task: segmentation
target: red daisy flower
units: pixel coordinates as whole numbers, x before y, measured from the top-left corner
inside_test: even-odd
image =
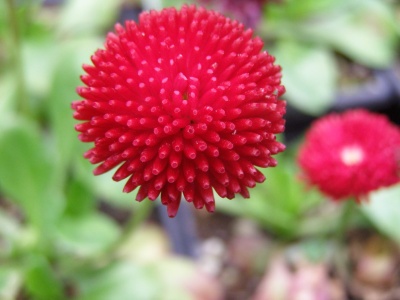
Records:
[[[359,202],[363,196],[376,189],[394,184],[400,181],[400,167],[399,163],[400,145],[400,129],[389,122],[385,116],[359,109],[339,114],[331,114],[316,121],[307,133],[305,140],[299,151],[298,162],[303,171],[306,180],[315,185],[325,194],[338,200],[353,196]]]
[[[161,201],[167,208],[169,216],[174,216],[177,212],[182,195],[197,208],[205,207],[209,212],[214,211],[214,189],[220,197],[233,198],[237,192],[246,198],[250,196],[247,188],[264,181],[264,176],[255,166],[268,167],[277,165],[273,155],[284,150],[284,145],[276,141],[275,135],[284,131],[285,102],[278,99],[284,92],[284,88],[280,83],[281,73],[272,56],[262,51],[263,43],[260,38],[253,38],[251,29],[245,30],[243,25],[218,13],[193,6],[183,6],[180,11],[173,8],[142,13],[138,23],[127,21],[125,27],[116,24],[116,33],[108,33],[104,50],[97,50],[91,58],[93,65],[83,65],[86,74],[80,77],[86,86],[77,88],[78,93],[84,100],[73,102],[74,118],[85,122],[75,126],[82,142],[94,142],[94,147],[84,154],[92,164],[101,163],[94,171],[95,176],[119,166],[112,179],[118,181],[128,178],[123,192],[130,192],[139,187],[136,199],[140,201],[147,197],[153,201],[161,194]]]

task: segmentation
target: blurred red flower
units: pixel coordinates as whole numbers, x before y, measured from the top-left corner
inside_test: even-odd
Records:
[[[74,118],[83,122],[75,126],[82,142],[94,142],[94,147],[85,153],[85,157],[93,164],[101,163],[94,171],[97,176],[119,166],[113,177],[117,181],[128,178],[123,192],[130,192],[140,186],[136,199],[140,201],[147,197],[154,201],[161,193],[161,201],[167,208],[169,216],[173,217],[177,212],[182,195],[197,208],[205,207],[210,213],[215,207],[213,189],[222,197],[233,198],[237,192],[247,198],[249,193],[247,188],[264,181],[266,177],[254,166],[263,167],[275,166],[277,161],[271,156],[284,150],[284,145],[276,141],[275,134],[283,132],[286,102],[278,99],[284,92],[284,88],[280,83],[281,76],[280,67],[274,64],[274,57],[262,50],[263,44],[260,38],[252,37],[252,29],[245,30],[243,25],[218,13],[193,6],[183,6],[180,11],[173,8],[141,13],[138,23],[127,21],[125,27],[116,24],[116,33],[108,33],[104,50],[97,50],[91,58],[93,65],[83,65],[86,74],[80,77],[86,86],[77,88],[78,93],[84,100],[73,102]]]
[[[331,114],[316,121],[307,132],[305,140],[299,151],[298,161],[306,180],[319,188],[322,192],[336,200],[343,200],[349,197],[355,197],[358,202],[370,192],[379,188],[392,185],[400,181],[400,129],[389,121],[386,116],[360,109],[348,111],[342,114]]]

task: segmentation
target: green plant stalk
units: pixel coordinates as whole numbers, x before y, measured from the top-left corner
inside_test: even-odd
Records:
[[[339,222],[337,228],[336,235],[334,236],[335,242],[333,246],[334,250],[334,264],[336,268],[340,278],[343,278],[344,282],[350,282],[350,275],[348,267],[349,263],[349,250],[348,246],[346,242],[346,235],[349,229],[354,216],[355,204],[352,198],[344,201],[341,213],[338,220]]]
[[[12,40],[11,52],[12,54],[12,61],[16,79],[17,87],[17,108],[20,112],[26,116],[30,116],[30,112],[28,98],[29,100],[25,82],[24,74],[24,70],[22,58],[21,38],[17,15],[17,9],[14,0],[7,0],[8,14],[9,18],[9,22]]]
[[[339,221],[337,229],[337,238],[340,240],[344,240],[346,236],[347,231],[351,222],[354,210],[354,204],[352,200],[347,200],[343,202],[343,207]]]

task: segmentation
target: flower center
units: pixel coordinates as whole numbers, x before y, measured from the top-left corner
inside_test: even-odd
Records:
[[[342,161],[345,165],[350,166],[356,165],[362,162],[364,158],[364,153],[362,149],[360,147],[356,146],[350,146],[343,148],[340,154],[340,157]]]

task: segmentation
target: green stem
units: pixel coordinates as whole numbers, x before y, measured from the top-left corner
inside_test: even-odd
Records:
[[[14,70],[16,78],[17,86],[17,108],[19,111],[29,117],[30,112],[28,100],[28,96],[25,83],[22,56],[21,38],[17,14],[17,9],[15,5],[14,0],[7,0],[8,13],[9,17],[9,22],[12,39],[12,46],[11,50]]]
[[[342,210],[338,225],[337,232],[338,239],[342,240],[345,239],[347,231],[351,222],[352,217],[354,209],[354,204],[352,200],[346,200],[343,204]]]
[[[352,199],[344,201],[343,205],[337,228],[336,237],[336,242],[334,248],[334,264],[340,278],[343,278],[344,282],[349,282],[350,278],[349,267],[349,251],[348,246],[346,243],[346,235],[350,227],[355,208],[355,204]]]

